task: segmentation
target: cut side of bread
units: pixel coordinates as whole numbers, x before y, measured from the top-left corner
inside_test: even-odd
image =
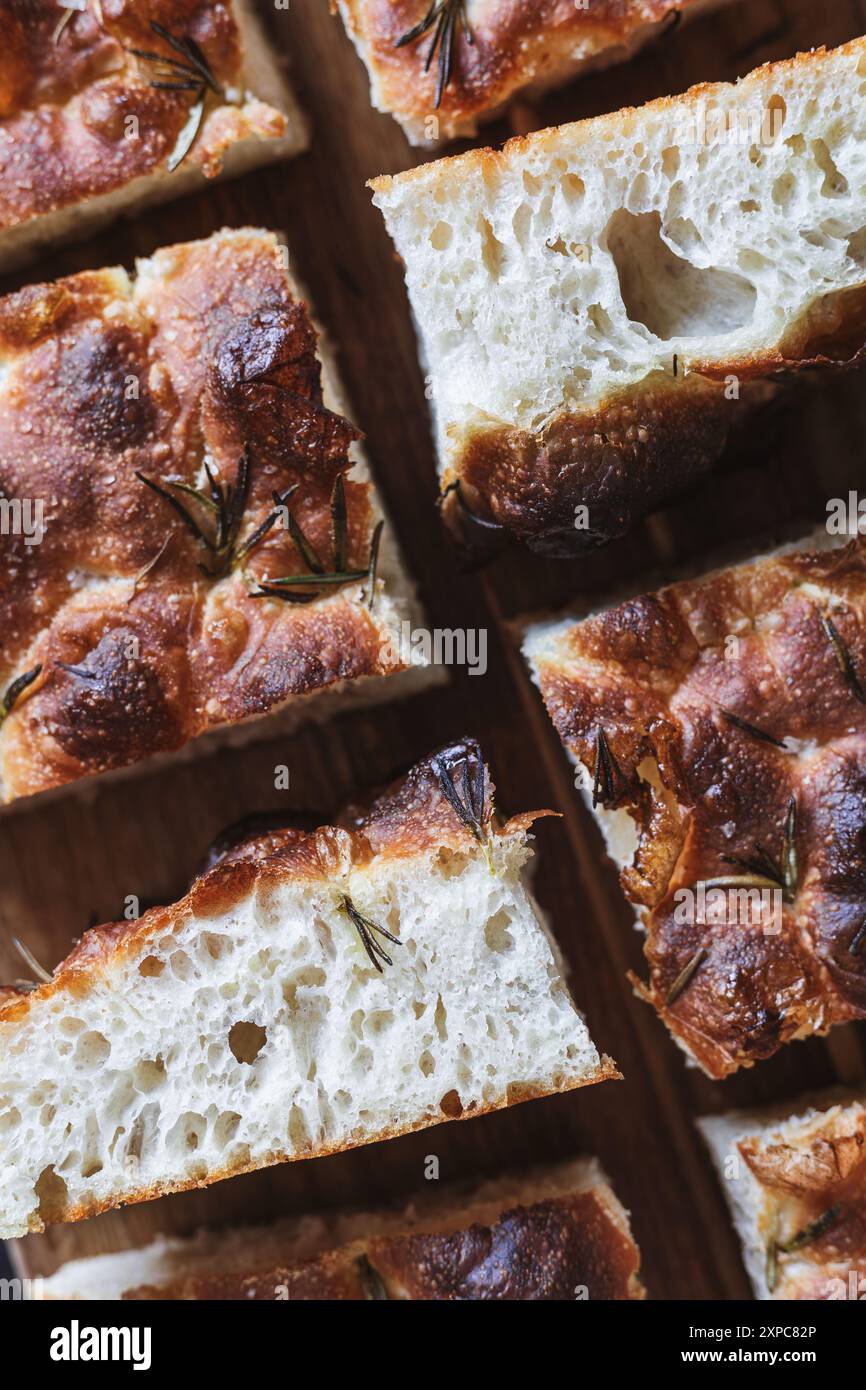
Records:
[[[736,85],[700,86],[681,96],[513,140],[500,151],[475,151],[372,182],[374,197],[403,261],[432,403],[446,516],[464,540],[503,541],[512,536],[547,554],[573,554],[626,531],[634,521],[709,468],[750,407],[765,400],[783,374],[808,366],[849,364],[859,358],[866,336],[866,39],[830,52],[819,50],[759,69]]]
[[[248,1300],[332,1299],[585,1301],[639,1299],[645,1296],[639,1277],[640,1253],[630,1229],[628,1216],[595,1160],[580,1159],[557,1167],[423,1196],[402,1210],[305,1216],[281,1220],[270,1227],[201,1232],[191,1239],[161,1238],[142,1249],[78,1260],[62,1267],[43,1287],[46,1299],[113,1300],[119,1299]]]
[[[581,769],[581,786],[603,829],[621,883],[645,933],[649,980],[636,988],[656,1009],[686,1053],[716,1079],[773,1054],[784,1044],[866,1015],[866,954],[861,952],[866,855],[861,827],[866,796],[866,539],[832,545],[825,532],[822,544],[784,550],[633,598],[580,620],[564,618],[529,628],[523,650],[563,745]]]
[[[677,15],[686,18],[717,8],[729,0],[576,0],[433,0],[344,0],[336,0],[347,29],[369,73],[372,100],[377,109],[394,115],[412,145],[430,146],[449,139],[474,135],[479,123],[493,119],[517,96],[531,99],[577,75],[625,61],[647,43],[675,26]],[[440,81],[439,56],[442,42],[450,58],[447,81]],[[439,27],[448,20],[450,34],[435,42],[434,61],[427,61]]]
[[[0,674],[0,799],[7,803],[188,750],[201,738],[248,737],[271,732],[265,715],[278,714],[281,733],[308,716],[405,692],[427,674],[421,655],[400,642],[401,622],[412,615],[411,588],[402,571],[379,505],[330,364],[317,356],[317,336],[280,244],[270,233],[246,229],[160,250],[129,275],[121,269],[87,272],[0,298],[0,489],[10,511],[0,592],[4,637]]]
[[[68,6],[57,0],[12,0],[5,52],[0,59],[0,272],[28,262],[58,242],[86,237],[117,217],[195,190],[214,178],[233,176],[300,152],[307,144],[307,127],[283,72],[269,48],[251,0],[81,0]]]
[[[698,1123],[715,1161],[742,1245],[744,1261],[758,1299],[793,1300],[863,1301],[866,1289],[866,1096],[833,1093],[763,1111],[736,1112],[703,1119]]]
[[[312,833],[277,831],[236,847],[198,880],[179,904],[89,931],[47,984],[0,994],[0,1236],[9,1237],[287,1160],[313,1157],[618,1075],[611,1061],[598,1053],[561,979],[550,942],[521,880],[532,814],[493,827],[491,785],[476,744],[464,740],[422,763],[364,814]]]

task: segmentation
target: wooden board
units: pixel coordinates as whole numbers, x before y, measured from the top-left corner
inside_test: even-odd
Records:
[[[740,1104],[793,1098],[809,1087],[866,1079],[866,1029],[855,1024],[826,1040],[797,1044],[750,1072],[716,1085],[690,1068],[650,1009],[633,997],[624,972],[643,968],[640,943],[597,832],[573,789],[572,774],[514,647],[510,621],[522,613],[666,576],[674,566],[786,523],[820,523],[829,498],[866,485],[862,456],[866,422],[862,374],[797,385],[781,408],[757,423],[745,455],[730,459],[700,491],[586,561],[557,564],[511,553],[482,573],[461,573],[435,510],[434,464],[422,384],[399,265],[364,185],[368,177],[418,163],[393,121],[370,110],[365,72],[324,0],[293,0],[289,11],[261,5],[275,44],[292,55],[298,92],[314,124],[314,148],[304,157],[147,214],[0,283],[0,289],[147,254],[162,244],[208,234],[224,225],[257,224],[285,230],[295,262],[340,353],[344,382],[433,626],[487,628],[490,668],[482,678],[454,669],[449,686],[409,701],[305,730],[289,741],[262,743],[105,787],[88,802],[72,797],[6,817],[0,838],[0,913],[42,961],[55,964],[89,923],[118,916],[127,893],[163,902],[181,893],[211,837],[248,810],[289,806],[327,812],[448,738],[469,731],[481,739],[494,771],[500,809],[555,806],[564,816],[539,827],[537,888],[573,973],[573,986],[598,1045],[617,1059],[627,1079],[319,1161],[293,1164],[65,1227],[17,1243],[16,1262],[29,1275],[51,1272],[61,1260],[144,1242],[159,1231],[188,1232],[205,1223],[268,1219],[273,1214],[407,1196],[420,1187],[425,1155],[439,1155],[443,1180],[586,1152],[598,1153],[633,1216],[649,1289],[656,1298],[739,1298],[749,1293],[722,1196],[693,1125],[694,1115]],[[866,0],[752,0],[680,28],[633,62],[553,94],[536,110],[538,126],[596,113],[677,91],[698,80],[732,78],[767,60],[821,43],[836,44],[866,31]],[[21,973],[9,943],[0,939],[0,979]],[[290,767],[291,791],[275,792],[272,773],[279,762]],[[509,134],[504,122],[490,130],[490,141]]]

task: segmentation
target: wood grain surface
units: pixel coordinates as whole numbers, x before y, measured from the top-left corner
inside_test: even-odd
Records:
[[[404,702],[303,730],[291,739],[207,755],[188,763],[5,816],[0,837],[0,911],[7,933],[15,930],[46,965],[56,964],[87,925],[119,916],[125,895],[163,902],[181,894],[209,841],[222,826],[251,810],[288,807],[314,810],[322,816],[455,735],[471,732],[481,740],[493,770],[501,811],[551,806],[564,814],[539,826],[536,887],[572,971],[572,987],[598,1045],[617,1060],[626,1079],[333,1157],[288,1165],[26,1238],[13,1249],[17,1268],[30,1275],[49,1273],[63,1260],[144,1242],[158,1232],[190,1232],[202,1224],[265,1220],[279,1213],[408,1197],[422,1185],[425,1155],[439,1155],[442,1181],[590,1152],[599,1155],[632,1216],[652,1297],[745,1298],[750,1294],[721,1192],[693,1124],[696,1115],[737,1105],[795,1098],[807,1088],[866,1079],[866,1028],[852,1024],[823,1041],[793,1044],[775,1058],[722,1084],[691,1070],[650,1009],[633,996],[624,973],[642,969],[641,944],[596,829],[574,790],[570,770],[516,650],[512,624],[517,616],[621,588],[649,585],[719,549],[823,521],[827,499],[866,486],[863,453],[866,418],[862,374],[798,382],[700,490],[586,561],[544,562],[512,551],[484,572],[464,572],[440,525],[425,399],[400,267],[365,187],[366,178],[419,163],[394,122],[370,109],[365,71],[325,0],[292,0],[288,11],[261,2],[274,45],[290,56],[296,88],[313,124],[312,150],[301,158],[145,214],[0,282],[0,290],[149,253],[161,245],[248,223],[282,230],[320,317],[337,347],[345,387],[433,626],[486,628],[490,665],[480,678],[455,668],[447,686]],[[683,89],[695,81],[735,78],[766,60],[866,33],[866,0],[744,0],[714,15],[681,26],[626,67],[599,74],[551,95],[531,113],[537,126],[599,113]],[[7,935],[0,937],[0,979],[21,974]],[[290,766],[291,791],[274,791],[274,766]],[[478,143],[494,143],[510,133],[503,120]]]

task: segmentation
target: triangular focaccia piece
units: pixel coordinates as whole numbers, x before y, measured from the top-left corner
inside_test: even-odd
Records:
[[[582,771],[581,785],[600,822],[624,889],[646,932],[649,982],[639,987],[686,1051],[714,1078],[774,1054],[783,1044],[866,1015],[866,844],[863,832],[866,789],[866,538],[835,548],[823,532],[824,547],[792,548],[639,596],[579,621],[567,618],[530,628],[524,649],[558,734]]]
[[[269,1227],[202,1232],[190,1239],[159,1238],[145,1248],[70,1262],[44,1284],[41,1295],[49,1299],[301,1300],[326,1299],[585,1301],[639,1299],[645,1296],[639,1277],[640,1253],[631,1233],[628,1217],[596,1161],[581,1159],[552,1168],[487,1182],[480,1186],[423,1193],[403,1211],[309,1215],[282,1220]]]
[[[680,96],[510,141],[501,151],[480,150],[373,181],[374,196],[405,265],[434,419],[446,516],[461,539],[482,549],[515,537],[544,554],[570,555],[624,533],[633,522],[710,468],[750,405],[767,398],[774,377],[813,364],[846,364],[858,357],[866,339],[866,106],[866,39],[829,52],[817,51],[759,69],[736,85],[699,86]]]
[[[531,98],[580,74],[626,60],[645,44],[674,26],[678,16],[684,18],[713,9],[730,0],[336,0],[347,29],[368,70],[375,108],[395,115],[412,145],[428,145],[476,132],[478,124],[492,119],[518,95]]]
[[[766,1111],[734,1112],[701,1120],[698,1124],[712,1152],[742,1244],[743,1255],[757,1298],[783,1300],[863,1301],[866,1296],[866,1097],[827,1094],[793,1107],[789,1104]]]
[[[407,593],[388,530],[379,549],[379,507],[328,365],[319,362],[316,333],[286,265],[285,250],[270,233],[246,229],[160,250],[138,264],[134,279],[121,269],[87,272],[0,298],[0,491],[12,510],[0,581],[3,645],[0,667],[0,798],[4,803],[181,750],[203,735],[240,737],[286,730],[302,718],[347,703],[387,698],[426,674],[399,640]],[[280,711],[279,728],[260,717]]]
[[[33,258],[55,242],[87,236],[124,211],[136,210],[196,189],[210,179],[233,175],[299,152],[307,143],[306,125],[282,71],[267,44],[251,0],[68,0],[9,0],[4,7],[5,36],[0,59],[0,272]]]
[[[522,883],[531,813],[494,828],[491,788],[476,744],[464,741],[422,763],[362,816],[350,815],[344,828],[274,832],[233,849],[174,906],[90,931],[50,980],[29,993],[6,992],[0,1004],[0,1235],[7,1237],[286,1160],[320,1155],[617,1075],[614,1066],[596,1050],[559,974],[551,944]]]

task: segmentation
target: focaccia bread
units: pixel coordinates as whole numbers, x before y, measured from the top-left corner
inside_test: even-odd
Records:
[[[825,533],[823,549],[791,549],[639,596],[580,621],[561,620],[531,628],[524,649],[558,734],[581,769],[583,787],[599,818],[622,884],[646,934],[649,982],[638,987],[689,1055],[716,1079],[773,1054],[784,1044],[866,1014],[866,538],[832,548]]]
[[[58,240],[84,236],[121,213],[193,190],[209,179],[238,173],[299,152],[307,143],[306,126],[280,68],[269,50],[250,0],[58,0],[7,0],[4,10],[6,29],[0,60],[0,272],[27,261]]]
[[[121,269],[87,272],[0,299],[0,490],[23,524],[4,527],[0,598],[3,638],[0,666],[0,799],[6,802],[183,748],[200,735],[256,721],[250,731],[265,733],[263,714],[282,710],[281,730],[309,712],[310,697],[327,691],[344,699],[378,699],[396,692],[392,682],[370,679],[417,671],[417,655],[399,646],[406,587],[392,559],[377,568],[379,510],[362,461],[352,461],[357,431],[338,411],[339,397],[316,355],[316,334],[286,266],[285,251],[270,234],[244,229],[161,250],[138,265],[134,279]]]
[[[464,740],[425,760],[364,814],[348,813],[343,826],[277,831],[238,845],[196,881],[184,900],[130,921],[92,928],[46,984],[0,993],[0,1236],[6,1238],[287,1160],[313,1157],[617,1076],[613,1063],[597,1051],[560,975],[551,943],[521,880],[532,813],[497,828],[492,819],[493,790],[476,743]]]
[[[513,537],[550,556],[575,554],[614,536],[711,467],[732,431],[774,390],[774,378],[808,366],[850,363],[859,358],[866,336],[866,39],[830,52],[820,50],[759,69],[737,85],[697,86],[684,95],[510,141],[501,151],[475,151],[372,182],[373,194],[404,263],[431,398],[446,518],[464,541],[491,546]]]
[[[554,1168],[427,1195],[397,1212],[343,1213],[283,1219],[270,1227],[201,1232],[191,1239],[161,1238],[142,1249],[72,1261],[45,1282],[42,1295],[47,1299],[302,1300],[474,1300],[583,1301],[642,1299],[645,1295],[639,1279],[640,1253],[631,1233],[628,1216],[595,1160],[580,1159]]]
[[[492,119],[519,94],[531,98],[580,74],[627,60],[646,43],[675,25],[678,16],[685,18],[715,8],[729,0],[559,0],[336,0],[347,30],[367,68],[370,79],[372,100],[377,109],[393,114],[413,145],[430,145],[448,139],[475,134],[479,123]]]
[[[715,1160],[743,1247],[743,1256],[757,1299],[861,1301],[866,1297],[866,1099],[862,1095],[841,1100],[833,1096],[818,1097],[814,1103],[705,1118],[698,1122]]]

